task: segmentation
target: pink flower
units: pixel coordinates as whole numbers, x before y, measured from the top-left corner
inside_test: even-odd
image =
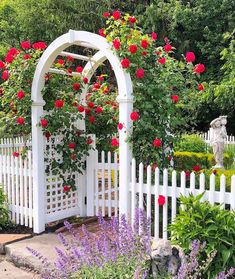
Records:
[[[156,40],[157,38],[157,33],[153,32],[152,32],[151,36],[152,40]]]
[[[139,118],[139,114],[135,111],[133,111],[130,115],[130,119],[133,121],[137,121]]]
[[[159,195],[158,200],[158,204],[162,206],[165,204],[166,200],[165,196],[161,195]]]
[[[118,147],[119,146],[119,142],[117,138],[112,138],[111,145],[115,147]]]
[[[107,11],[103,13],[103,17],[106,18],[108,18],[110,15],[111,14]]]
[[[29,41],[25,41],[21,42],[21,45],[22,49],[26,50],[24,49],[30,49],[31,46]]]
[[[0,62],[0,69],[4,69],[5,67],[5,65],[3,61],[1,59]]]
[[[172,46],[170,44],[166,44],[164,47],[164,49],[166,52],[170,52],[172,50]]]
[[[23,90],[22,90],[18,92],[17,95],[18,99],[23,99],[25,96],[25,94]]]
[[[33,44],[32,47],[37,50],[43,50],[47,47],[45,42],[37,42]]]
[[[2,74],[2,79],[5,81],[9,79],[9,74],[8,70],[4,70]]]
[[[197,64],[196,66],[195,64],[194,71],[195,73],[200,74],[204,72],[205,71],[205,67],[204,64]]]
[[[10,54],[7,54],[5,58],[5,61],[8,63],[12,63],[13,59],[14,61],[14,56]]]
[[[196,58],[194,53],[192,52],[187,52],[186,55],[186,61],[187,63],[194,62]]]
[[[117,130],[122,130],[123,128],[123,124],[122,123],[118,123],[117,128],[119,129]]]

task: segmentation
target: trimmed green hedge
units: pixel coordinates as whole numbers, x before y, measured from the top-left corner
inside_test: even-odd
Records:
[[[197,134],[185,134],[180,137],[179,141],[174,144],[174,149],[175,151],[184,152],[195,152],[206,153],[207,151],[207,146],[204,140]]]

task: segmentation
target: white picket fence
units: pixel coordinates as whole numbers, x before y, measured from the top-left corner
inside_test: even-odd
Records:
[[[201,172],[199,180],[199,185],[196,184],[196,175],[193,171],[190,175],[189,182],[188,184],[185,172],[178,173],[174,170],[172,171],[170,180],[169,178],[170,170],[164,169],[162,173],[157,167],[153,172],[151,166],[147,166],[147,174],[144,173],[144,167],[142,163],[138,166],[138,176],[136,170],[136,162],[134,158],[132,161],[132,169],[130,189],[131,218],[134,223],[135,208],[145,209],[147,213],[147,217],[152,219],[153,227],[153,235],[156,239],[160,238],[167,239],[168,237],[167,229],[169,224],[173,222],[176,216],[179,205],[179,199],[180,195],[187,196],[191,193],[197,195],[205,191],[205,193],[202,200],[207,200],[212,204],[218,203],[222,204],[222,207],[227,209],[229,206],[230,210],[235,210],[235,175],[232,176],[231,183],[231,192],[226,192],[226,180],[224,175],[220,176],[220,191],[215,191],[215,175],[211,173],[209,185],[209,190],[205,190],[205,175]],[[159,194],[165,197],[165,204],[161,206],[158,203]],[[177,181],[177,176],[180,178],[178,184]]]
[[[211,142],[213,130],[211,128],[208,132],[201,134],[200,135],[200,136],[205,142],[206,143],[209,145],[210,145],[213,143]],[[232,145],[230,144],[235,145],[235,136],[231,135],[228,135],[225,141],[225,144]]]

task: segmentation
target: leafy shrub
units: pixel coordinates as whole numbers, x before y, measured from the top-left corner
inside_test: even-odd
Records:
[[[6,197],[3,192],[3,190],[0,184],[0,230],[4,229],[4,228],[10,224],[9,213],[9,211],[6,205]]]
[[[214,278],[215,274],[223,270],[227,269],[235,265],[235,224],[234,220],[235,216],[235,212],[221,209],[220,205],[211,205],[208,201],[204,202],[200,202],[203,195],[203,193],[195,197],[192,195],[185,197],[181,196],[180,200],[184,207],[179,209],[179,213],[176,217],[175,222],[170,226],[169,230],[171,234],[171,238],[172,242],[181,246],[185,252],[189,252],[190,245],[194,239],[198,239],[201,243],[206,242],[207,244],[204,255],[202,255],[202,259],[206,259],[209,254],[216,250],[218,252],[209,266],[202,278]]]
[[[185,152],[175,152],[174,155],[174,168],[178,170],[192,170],[194,165],[198,165],[202,168],[205,169],[209,169],[213,167],[216,163],[214,159],[214,155],[212,154],[205,153]],[[229,166],[233,163],[233,159],[231,155],[230,155],[226,153],[224,155],[224,165],[225,167]]]
[[[175,151],[186,152],[196,152],[203,153],[207,151],[207,146],[203,139],[198,135],[196,134],[190,134],[192,135],[184,134],[186,135],[182,135],[178,142],[175,143],[174,148]]]

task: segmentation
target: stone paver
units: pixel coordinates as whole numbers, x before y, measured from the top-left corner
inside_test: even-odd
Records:
[[[15,241],[19,241],[19,240],[31,237],[31,235],[29,234],[0,234],[0,254],[3,254],[4,252],[4,246],[11,243]]]
[[[3,261],[1,262],[0,263],[0,278],[3,279],[37,279],[41,278],[39,275],[22,270],[18,268],[11,263],[7,261]]]

